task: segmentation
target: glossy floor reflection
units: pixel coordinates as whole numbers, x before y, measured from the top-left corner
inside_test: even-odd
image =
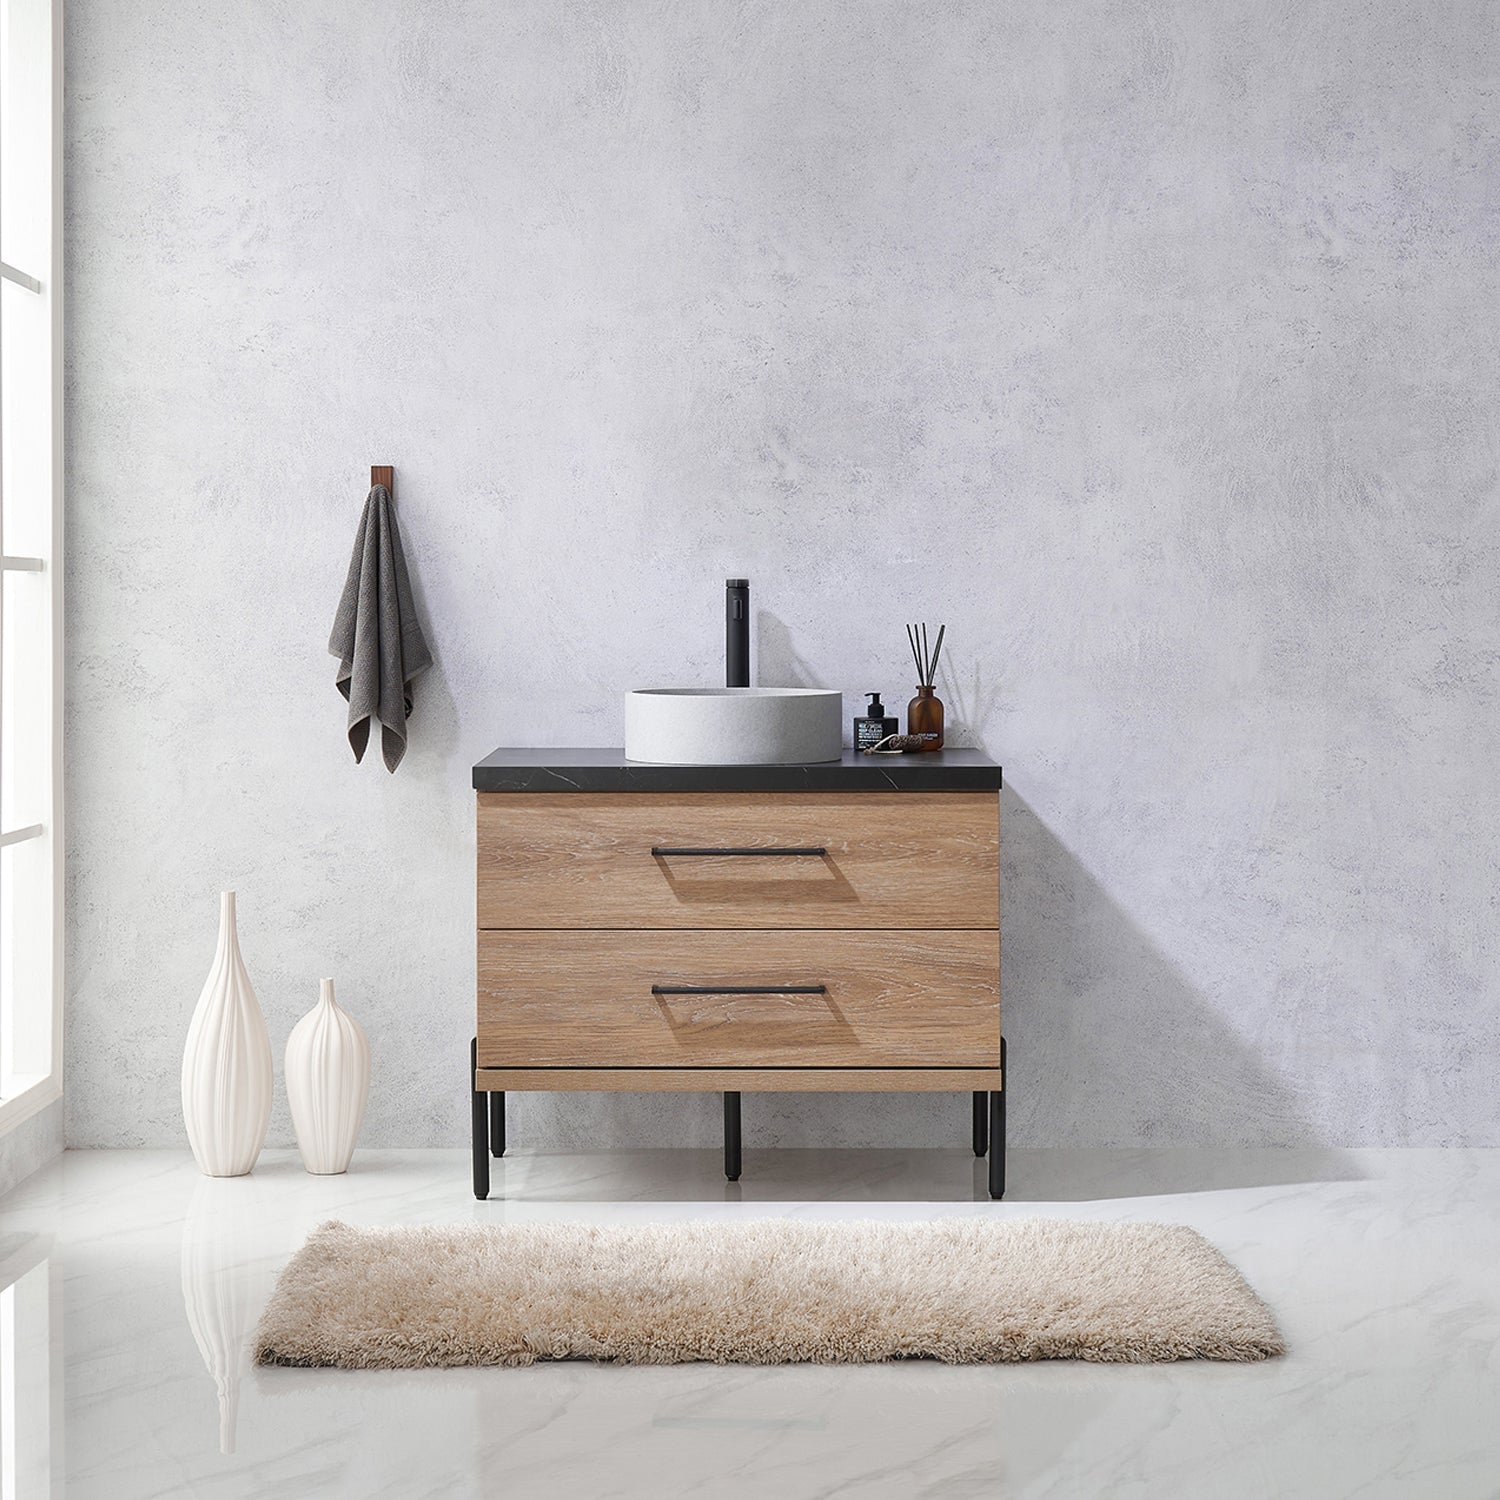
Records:
[[[714,1152],[664,1151],[575,1156],[518,1154],[497,1165],[491,1202],[472,1201],[465,1152],[363,1152],[345,1178],[309,1178],[290,1152],[269,1152],[249,1179],[204,1180],[186,1153],[68,1153],[0,1202],[0,1463],[15,1495],[132,1496],[777,1496],[1240,1497],[1494,1497],[1500,1490],[1500,1152],[1014,1152],[1008,1201],[990,1204],[973,1158],[961,1152],[747,1152],[743,1182],[725,1184]],[[1193,1224],[1230,1256],[1277,1312],[1293,1352],[1272,1364],[782,1367],[540,1365],[529,1369],[379,1373],[251,1369],[245,1343],[281,1266],[311,1228],[329,1216],[370,1224],[563,1218],[616,1223],[706,1216],[921,1217],[958,1213],[1172,1221]]]

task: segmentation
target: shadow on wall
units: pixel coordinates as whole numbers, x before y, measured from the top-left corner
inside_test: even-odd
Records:
[[[975,658],[971,665],[961,665],[957,659],[950,665],[946,663],[941,666],[938,681],[939,695],[945,705],[945,744],[951,747],[983,747],[986,741],[986,728],[1002,707],[1003,689],[998,679],[986,682],[983,659]]]
[[[1283,1147],[1314,1148],[1265,1163],[1273,1181],[1286,1180],[1280,1169],[1357,1176],[1339,1153],[1318,1149],[1310,1122],[1291,1089],[1263,1064],[1252,1047],[1137,927],[1010,785],[1002,793],[1002,997],[1015,1086],[1009,1110],[1013,1144],[1055,1147]]]
[[[408,722],[408,765],[403,762],[403,770],[433,769],[439,774],[444,773],[459,743],[459,720],[457,704],[442,660],[434,654],[433,664],[415,680],[413,691],[413,713]]]
[[[799,654],[788,628],[778,617],[761,608],[756,614],[756,658],[752,682],[761,687],[798,687],[825,688],[829,685],[821,680]]]

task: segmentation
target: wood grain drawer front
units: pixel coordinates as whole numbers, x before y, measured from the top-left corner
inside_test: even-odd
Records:
[[[894,793],[688,794],[477,794],[478,924],[481,928],[990,928],[998,926],[998,797],[996,793]],[[769,854],[717,853],[745,849],[795,851]]]
[[[881,932],[483,932],[479,933],[478,1050],[480,1067],[998,1067],[999,1058],[999,933],[994,930]],[[775,989],[777,993],[736,993],[748,989]]]

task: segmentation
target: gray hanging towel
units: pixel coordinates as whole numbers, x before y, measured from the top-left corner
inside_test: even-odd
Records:
[[[344,590],[338,606],[329,645],[330,652],[340,659],[336,685],[349,702],[348,737],[357,762],[361,761],[368,742],[371,717],[378,718],[382,727],[382,750],[387,769],[394,773],[406,750],[406,720],[414,706],[410,683],[433,661],[414,610],[411,587],[387,488],[378,484],[371,489],[364,508]]]

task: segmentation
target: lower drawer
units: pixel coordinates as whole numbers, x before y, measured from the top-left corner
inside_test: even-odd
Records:
[[[478,1061],[481,1068],[842,1067],[999,1067],[999,936],[996,930],[896,931],[493,931],[478,933]]]

